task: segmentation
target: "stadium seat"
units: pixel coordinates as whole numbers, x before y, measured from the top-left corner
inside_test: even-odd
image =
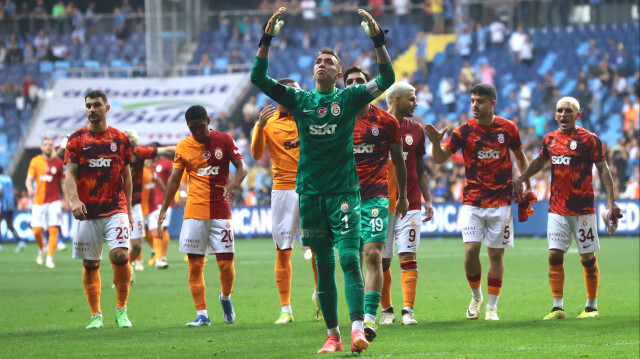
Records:
[[[228,69],[229,62],[228,58],[224,57],[219,57],[214,60],[214,68],[217,72],[222,73],[226,73]]]
[[[42,61],[41,63],[40,61],[40,65],[39,69],[40,73],[49,73],[53,72],[53,63],[49,61]]]

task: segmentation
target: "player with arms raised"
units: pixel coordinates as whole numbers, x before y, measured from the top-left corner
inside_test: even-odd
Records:
[[[363,331],[364,307],[364,289],[359,258],[360,224],[360,187],[353,154],[353,135],[357,114],[364,106],[372,101],[393,83],[395,74],[388,54],[384,45],[384,33],[366,11],[358,10],[365,20],[361,24],[374,43],[380,76],[364,85],[353,86],[343,91],[336,88],[336,83],[342,76],[342,67],[337,53],[331,49],[322,49],[316,58],[313,74],[316,85],[314,91],[306,91],[282,85],[267,75],[269,47],[272,38],[277,35],[284,22],[280,18],[286,8],[279,8],[266,24],[251,74],[251,80],[260,90],[291,111],[297,124],[300,141],[300,156],[296,184],[299,201],[303,244],[311,247],[316,257],[319,299],[329,336],[318,353],[343,351],[338,324],[334,246],[338,248],[341,266],[345,275],[346,297],[352,323],[352,335],[351,348],[352,352],[361,352],[369,347]]]

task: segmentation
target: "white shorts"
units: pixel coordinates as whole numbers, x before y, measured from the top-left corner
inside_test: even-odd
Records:
[[[137,204],[132,207],[132,214],[134,222],[132,227],[131,234],[131,239],[140,239],[145,237],[144,222],[144,216],[142,210],[141,204]]]
[[[62,215],[61,200],[55,201],[39,205],[33,205],[32,209],[31,220],[31,227],[40,227],[45,228],[55,226],[61,226],[62,222]]]
[[[513,219],[511,206],[505,206],[490,208],[483,208],[467,205],[463,205],[459,213],[458,219],[462,234],[463,242],[481,242],[484,237],[484,245],[489,248],[511,248],[514,246]]]
[[[271,199],[272,231],[273,239],[277,247],[282,250],[293,248],[293,244],[297,235],[301,233],[299,210],[298,194],[293,190],[272,190]]]
[[[402,219],[393,213],[389,213],[387,229],[387,239],[382,251],[382,258],[393,258],[394,254],[394,241],[396,245],[398,253],[417,253],[418,247],[420,242],[421,224],[422,223],[421,210],[412,210],[407,212],[406,216]]]
[[[149,219],[147,223],[148,229],[153,231],[157,229],[157,223],[159,216],[161,205],[159,205],[157,209],[150,213],[148,216]],[[165,213],[166,213],[165,219],[163,222],[162,226],[166,228],[170,226],[171,217],[172,213],[172,207],[168,207]]]
[[[231,219],[184,219],[182,224],[179,241],[179,251],[183,253],[197,254],[234,253],[235,249],[234,238]]]
[[[77,230],[72,242],[73,248],[73,258],[89,260],[100,260],[102,257],[102,241],[106,240],[109,246],[110,251],[116,248],[124,248],[129,249],[130,245],[130,228],[128,215],[124,213],[117,213],[111,216],[99,219],[78,221]]]
[[[599,251],[599,239],[597,229],[597,218],[595,214],[589,214],[577,216],[565,216],[552,213],[548,213],[548,227],[547,232],[549,249],[557,249],[567,253],[573,239],[575,238],[578,248],[579,254],[593,253]]]

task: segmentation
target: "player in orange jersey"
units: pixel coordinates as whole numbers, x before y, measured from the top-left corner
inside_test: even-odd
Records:
[[[402,82],[396,82],[387,91],[387,102],[389,106],[389,113],[397,118],[400,126],[400,139],[402,143],[402,154],[406,167],[406,195],[408,199],[408,210],[405,216],[399,216],[390,212],[389,217],[386,242],[382,252],[383,286],[381,297],[382,312],[380,324],[391,324],[396,320],[390,297],[390,283],[391,279],[390,264],[394,254],[394,244],[397,249],[401,270],[401,286],[403,297],[403,305],[401,321],[403,325],[414,325],[418,323],[413,312],[418,276],[418,265],[416,256],[420,242],[421,223],[431,220],[433,214],[432,201],[426,169],[423,159],[425,152],[425,136],[421,125],[408,118],[413,116],[414,110],[417,105],[416,99],[415,88],[409,84]],[[395,187],[390,190],[390,201],[394,202],[398,192]],[[422,197],[425,201],[425,219],[421,216]]]
[[[85,108],[89,123],[69,136],[65,154],[65,184],[69,197],[73,216],[79,220],[77,231],[73,239],[73,258],[83,259],[83,284],[92,315],[92,319],[87,329],[102,328],[103,320],[100,305],[101,282],[99,270],[102,254],[102,240],[106,240],[110,248],[109,257],[114,273],[113,280],[116,290],[116,322],[120,328],[132,327],[127,315],[126,304],[129,292],[131,276],[131,268],[128,263],[129,238],[133,217],[131,213],[131,201],[132,185],[130,167],[132,160],[131,146],[127,137],[124,133],[108,125],[106,115],[110,108],[106,94],[100,90],[92,90],[85,97]]]
[[[63,162],[59,157],[55,156],[52,138],[44,137],[41,143],[42,154],[33,158],[30,163],[25,183],[29,197],[33,197],[31,224],[34,234],[35,240],[39,247],[39,251],[36,262],[39,266],[44,264],[49,268],[55,268],[53,257],[57,246],[59,230],[62,220],[62,210],[69,211],[69,200],[66,188],[62,186],[63,201],[61,201],[61,182],[64,177]],[[44,226],[48,231],[48,249],[45,251],[43,238]]]
[[[164,156],[156,156],[153,163],[152,168],[157,177],[163,184],[164,186],[156,185],[154,189],[155,196],[157,203],[157,209],[151,213],[153,223],[149,222],[149,228],[153,233],[154,242],[153,247],[153,256],[149,261],[149,265],[154,265],[156,258],[156,250],[158,258],[162,260],[159,266],[160,269],[166,261],[166,258],[170,241],[170,236],[168,230],[170,223],[173,208],[179,204],[173,199],[167,210],[165,220],[162,226],[162,237],[155,235],[157,220],[164,196],[165,187],[172,172],[173,161]],[[159,143],[155,142],[150,145],[156,147],[161,147]]]
[[[131,129],[124,130],[127,135],[132,146],[133,160],[131,167],[131,172],[133,185],[132,200],[132,212],[134,220],[131,236],[130,262],[136,261],[142,248],[142,239],[145,235],[144,224],[144,218],[141,207],[142,175],[145,160],[154,158],[158,155],[172,154],[175,150],[175,146],[153,147],[155,146],[138,146],[138,141],[139,137],[136,131]],[[167,268],[168,264],[166,262],[156,262],[156,267]]]
[[[607,210],[602,217],[611,235],[615,229],[618,219],[622,217],[621,211],[615,200],[616,189],[604,153],[602,143],[597,135],[577,126],[576,121],[581,117],[580,104],[574,97],[563,97],[557,102],[555,116],[559,129],[546,135],[539,155],[514,183],[516,197],[523,197],[522,184],[545,167],[546,163],[551,162],[552,176],[548,218],[549,279],[553,300],[553,309],[544,319],[562,319],[566,317],[563,304],[564,272],[564,255],[575,238],[583,267],[587,294],[585,309],[577,318],[592,318],[599,317],[597,306],[597,296],[599,281],[599,269],[595,254],[600,248],[598,235],[592,176],[593,164],[597,168],[608,199]]]
[[[231,324],[236,318],[230,298],[235,277],[234,257],[235,247],[230,208],[234,191],[238,189],[247,174],[247,169],[240,151],[230,135],[208,129],[210,119],[205,108],[199,105],[195,105],[188,108],[185,114],[186,122],[192,135],[177,144],[174,162],[174,168],[168,182],[158,220],[158,229],[159,235],[170,203],[179,187],[182,176],[186,172],[189,177],[188,193],[179,242],[180,251],[188,254],[189,268],[189,285],[198,316],[186,326],[210,325],[205,298],[204,266],[206,254],[215,254],[220,272],[221,288],[219,299],[222,305],[224,323]],[[236,170],[235,176],[229,181],[229,166],[232,162]]]
[[[275,277],[281,304],[281,314],[274,324],[284,324],[294,322],[290,302],[292,270],[291,263],[291,254],[296,235],[300,235],[300,221],[298,201],[298,195],[295,191],[295,186],[299,156],[299,142],[297,126],[290,112],[282,104],[277,107],[268,106],[263,109],[253,131],[251,146],[252,156],[257,160],[263,157],[267,147],[272,161],[273,185],[271,195],[272,233],[277,253],[275,267]],[[322,314],[317,297],[317,289],[312,296],[315,306],[315,320],[322,320]],[[294,79],[284,78],[278,81],[281,85],[300,88],[299,84]],[[314,278],[317,278],[315,260],[311,261],[314,272]]]
[[[481,265],[479,257],[481,242],[483,238],[489,255],[488,286],[488,296],[485,320],[499,320],[497,313],[497,303],[501,288],[504,269],[503,257],[505,248],[513,248],[513,221],[511,207],[514,171],[512,167],[511,154],[512,152],[519,171],[523,172],[528,167],[528,160],[524,153],[517,126],[507,119],[494,115],[494,108],[497,100],[496,89],[491,85],[482,83],[471,87],[471,106],[474,117],[455,129],[447,141],[440,145],[448,128],[439,131],[431,124],[426,125],[427,135],[432,143],[433,160],[437,163],[442,163],[458,150],[462,150],[466,177],[463,204],[459,216],[459,222],[465,247],[465,269],[468,282],[472,292],[472,298],[466,314],[468,319],[477,319],[483,302],[481,287]],[[527,180],[527,192],[531,190],[531,183]]]
[[[153,250],[154,246],[154,241],[157,236],[156,231],[157,219],[157,215],[159,208],[159,203],[163,197],[157,197],[155,190],[157,186],[164,190],[164,184],[158,177],[153,169],[153,159],[145,159],[142,175],[141,207],[144,220],[145,230],[145,239]],[[142,258],[142,253],[140,252],[135,260],[134,269],[140,271],[144,269]],[[162,268],[167,268],[168,266],[160,267]]]

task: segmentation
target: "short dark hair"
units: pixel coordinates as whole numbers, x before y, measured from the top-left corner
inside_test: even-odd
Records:
[[[364,75],[366,82],[370,81],[371,77],[371,76],[367,71],[363,70],[360,66],[355,65],[346,69],[342,77],[346,80],[351,73],[361,73]]]
[[[85,96],[85,100],[88,98],[93,99],[97,98],[101,98],[104,102],[106,105],[108,102],[108,101],[106,93],[104,91],[97,89],[96,89],[88,92]]]
[[[482,96],[486,96],[494,100],[497,100],[497,95],[495,87],[489,84],[485,83],[481,83],[473,86],[470,91],[471,94],[476,94]]]
[[[185,114],[185,118],[187,121],[191,120],[202,119],[206,119],[208,115],[207,111],[203,106],[199,105],[193,105],[186,110]]]
[[[341,73],[342,69],[342,65],[343,66],[342,62],[339,57],[337,52],[333,49],[328,47],[324,47],[317,53],[317,57],[318,56],[322,54],[328,54],[334,56],[337,60],[338,69]]]
[[[160,147],[162,146],[159,142],[155,141],[153,142],[151,142],[149,146],[154,147]]]
[[[294,79],[290,78],[282,78],[278,80],[278,83],[282,85],[288,85],[286,84],[297,82]]]

